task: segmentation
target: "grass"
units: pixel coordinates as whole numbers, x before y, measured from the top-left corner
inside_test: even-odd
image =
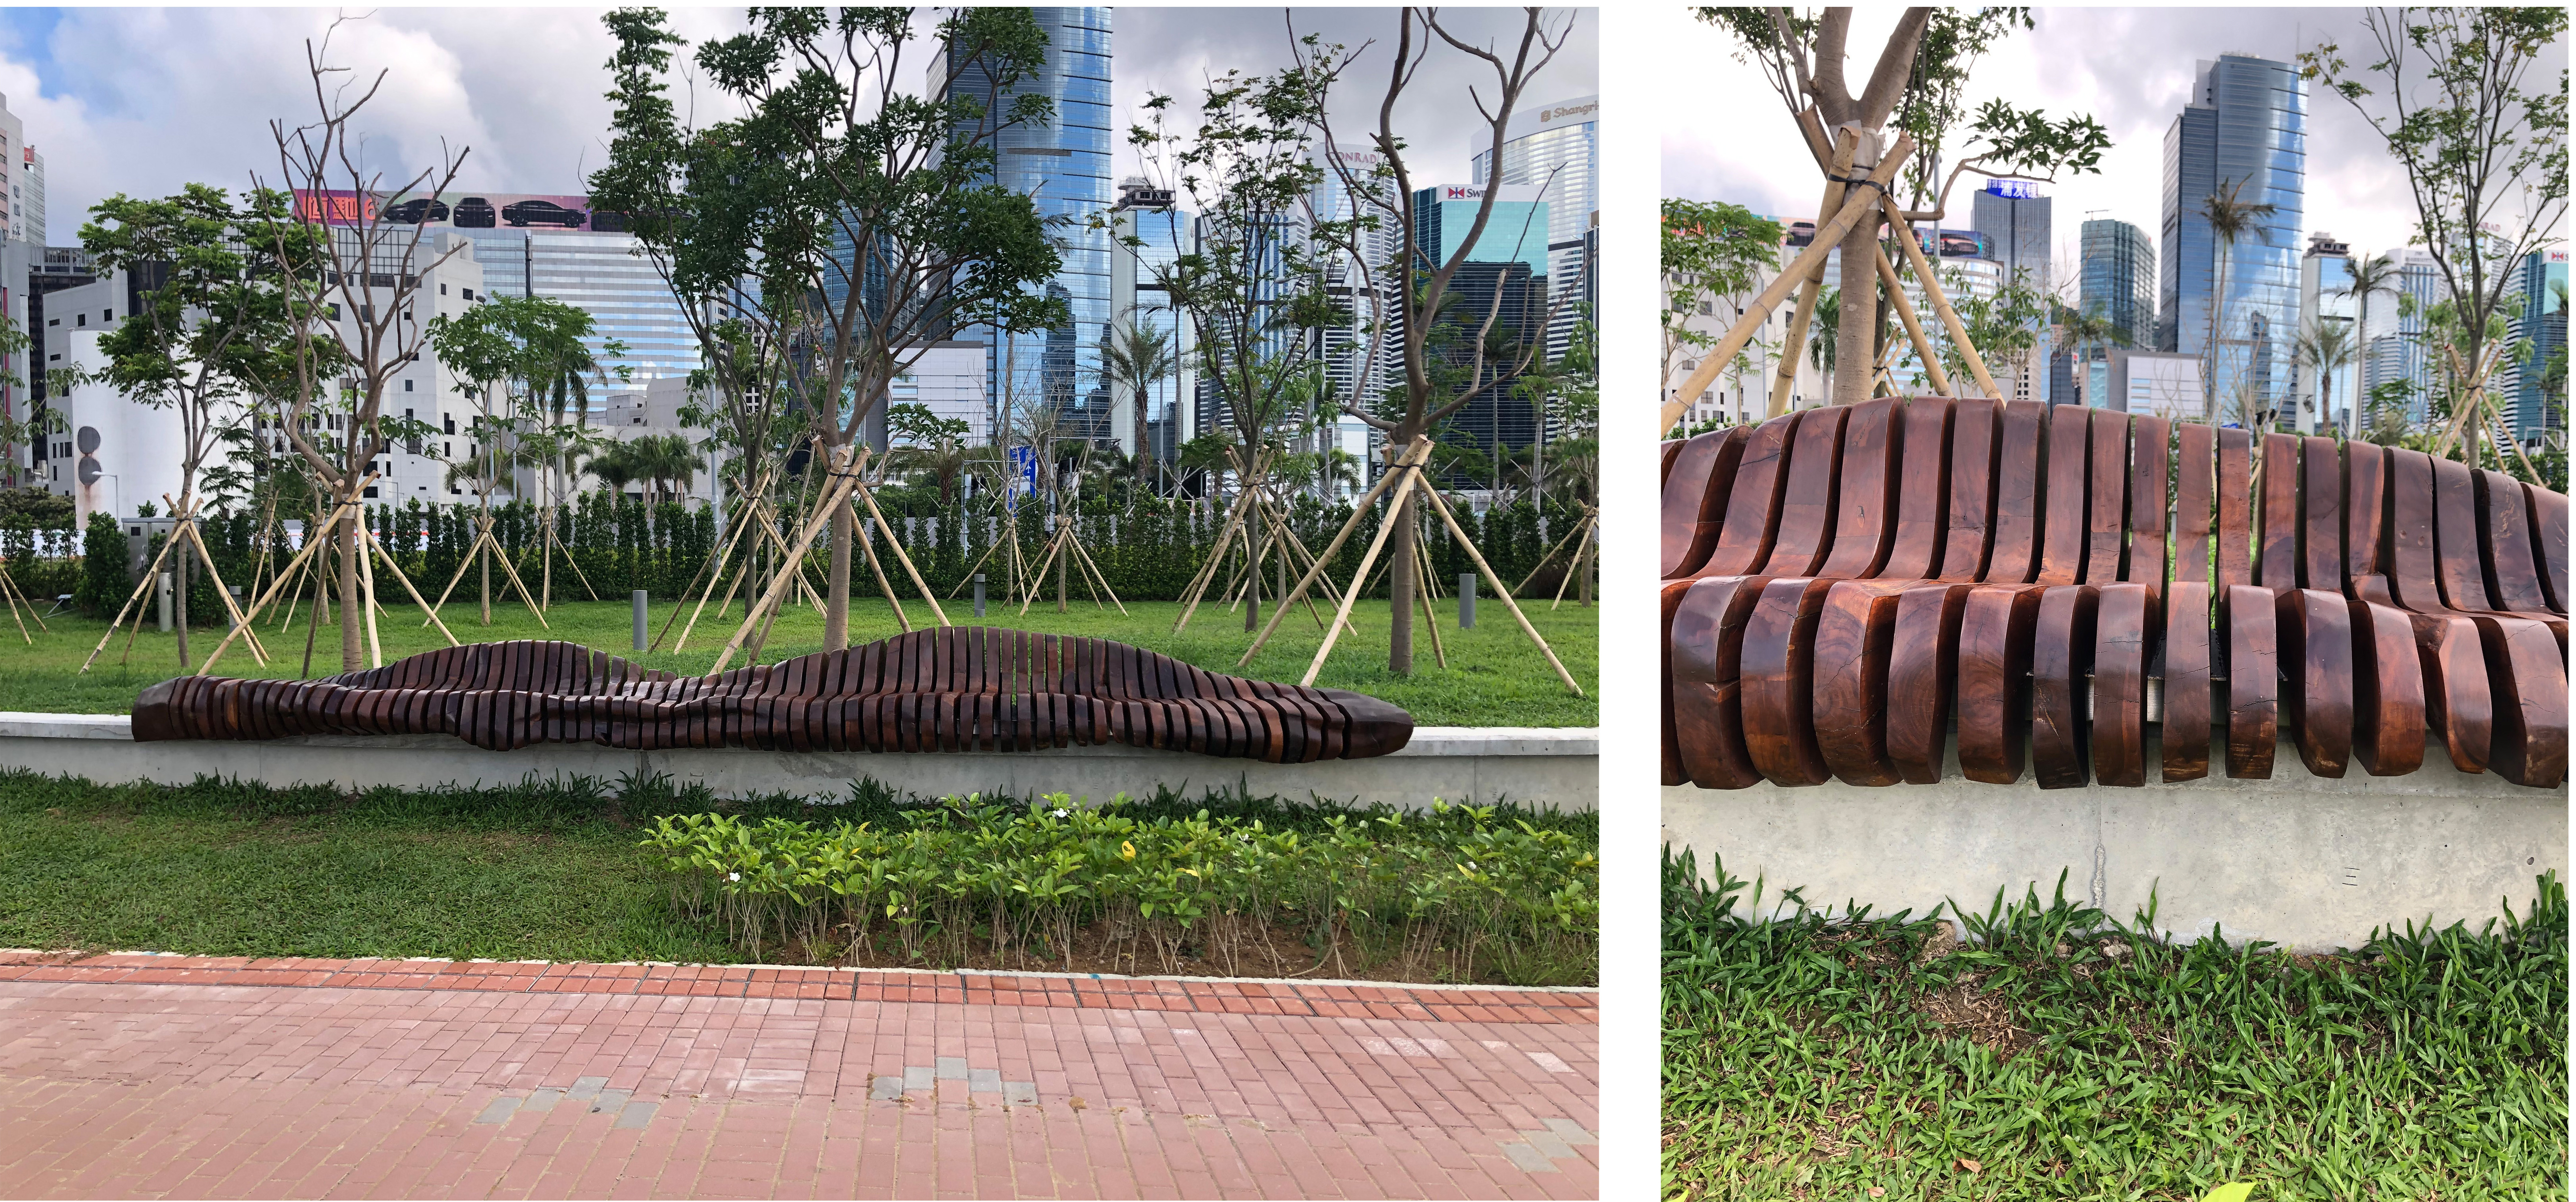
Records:
[[[532,780],[514,788],[340,791],[329,787],[276,788],[203,778],[188,786],[102,784],[0,769],[0,946],[158,951],[231,956],[357,956],[740,963],[721,920],[690,918],[674,907],[669,870],[641,842],[654,817],[717,811],[751,818],[824,816],[886,827],[905,825],[902,812],[936,806],[861,782],[842,806],[818,807],[786,796],[719,801],[699,787],[674,792],[667,781]],[[1323,832],[1334,817],[1376,816],[1386,812],[1211,792],[1197,797],[1167,795],[1134,803],[1128,812],[1141,819],[1211,814],[1261,820],[1268,828]],[[1597,824],[1590,813],[1506,810],[1501,814],[1597,847]]]
[[[1454,599],[1436,603],[1450,667],[1438,667],[1426,633],[1416,622],[1416,669],[1409,678],[1387,671],[1388,606],[1384,601],[1361,601],[1316,684],[1376,696],[1406,709],[1424,726],[1592,726],[1598,722],[1597,612],[1568,604],[1550,614],[1544,600],[1523,607],[1587,695],[1571,696],[1499,602],[1485,597],[1474,630],[1457,630]],[[66,616],[52,619],[31,648],[17,639],[14,626],[0,625],[0,710],[124,714],[142,688],[199,666],[222,633],[201,628],[190,631],[190,668],[178,665],[174,635],[163,635],[148,621],[126,662],[121,633],[86,675],[78,670],[107,627],[102,620]],[[1127,617],[1077,598],[1064,615],[1043,599],[1023,619],[994,600],[986,622],[1046,633],[1103,637],[1169,654],[1208,670],[1292,683],[1301,677],[1321,640],[1321,622],[1301,612],[1290,615],[1254,662],[1238,672],[1233,664],[1250,641],[1240,614],[1204,604],[1183,635],[1171,635],[1181,607],[1171,602],[1130,603]],[[481,626],[474,605],[451,603],[441,615],[458,639],[471,642],[550,637],[580,642],[663,670],[706,673],[742,616],[738,601],[730,623],[702,617],[684,653],[632,653],[631,609],[624,601],[558,603],[543,630],[524,605],[495,606],[492,626]],[[274,658],[264,670],[237,643],[216,666],[218,675],[294,678],[301,668],[306,622],[301,612],[292,630],[278,631],[264,618],[259,633]],[[387,662],[446,645],[407,601],[377,620]],[[781,615],[760,658],[770,663],[821,650],[822,620],[809,606]],[[853,644],[896,635],[901,630],[881,600],[852,603]],[[319,630],[311,674],[325,677],[339,672],[336,624]],[[944,604],[953,622],[973,623],[969,599]],[[657,634],[670,609],[657,603],[651,614]],[[918,601],[906,605],[918,623],[929,619]]]
[[[1664,889],[1663,1195],[1668,1199],[2197,1199],[2222,1182],[2254,1182],[2253,1199],[2562,1199],[2568,1197],[2568,916],[2564,886],[2545,876],[2537,904],[2477,928],[2381,930],[2361,949],[2315,956],[2211,939],[2180,945],[2154,933],[2152,912],[2125,924],[2063,898],[2004,900],[1952,927],[1911,913],[1819,918],[1793,890],[1770,905],[1715,865],[1716,888],[1701,882],[1687,853],[1667,854]]]

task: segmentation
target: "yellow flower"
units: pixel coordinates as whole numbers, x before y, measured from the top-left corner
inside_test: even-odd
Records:
[[[1123,858],[1131,861],[1136,858],[1137,852],[1132,842],[1122,841]]]

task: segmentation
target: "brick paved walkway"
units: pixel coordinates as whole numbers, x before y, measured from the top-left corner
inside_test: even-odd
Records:
[[[0,1196],[117,1197],[1594,1197],[1597,1192],[1597,994],[1555,992],[775,969],[101,956],[71,962],[0,952]]]

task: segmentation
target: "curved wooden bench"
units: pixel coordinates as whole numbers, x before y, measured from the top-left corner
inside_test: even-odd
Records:
[[[1363,695],[1212,674],[1161,654],[1106,640],[1042,635],[1009,628],[952,627],[912,632],[885,641],[697,678],[650,670],[577,644],[539,640],[478,644],[432,651],[374,669],[308,682],[186,676],[148,687],[133,708],[134,738],[260,740],[302,735],[448,734],[494,751],[550,742],[593,742],[620,748],[736,747],[786,751],[1011,751],[1112,743],[1275,762],[1363,758],[1400,750],[1411,738],[1412,718],[1394,705]]]
[[[2229,777],[2266,778],[2285,735],[2311,775],[2403,775],[2421,766],[2428,727],[2460,769],[2553,788],[2566,776],[2566,497],[2490,472],[2360,442],[2221,429],[2077,407],[1923,397],[1803,411],[1666,445],[1664,488],[1664,780],[1714,787],[1939,781],[1954,720],[1961,771],[1974,779],[2010,783],[2028,771],[2043,788],[2141,784],[2206,776],[2216,732]]]

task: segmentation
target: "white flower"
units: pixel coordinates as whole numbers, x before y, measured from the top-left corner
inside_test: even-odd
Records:
[[[742,878],[739,872],[730,872],[728,875],[728,881],[737,882]]]
[[[1064,808],[1057,808],[1050,812],[1053,817],[1062,818],[1069,816],[1069,811]]]

